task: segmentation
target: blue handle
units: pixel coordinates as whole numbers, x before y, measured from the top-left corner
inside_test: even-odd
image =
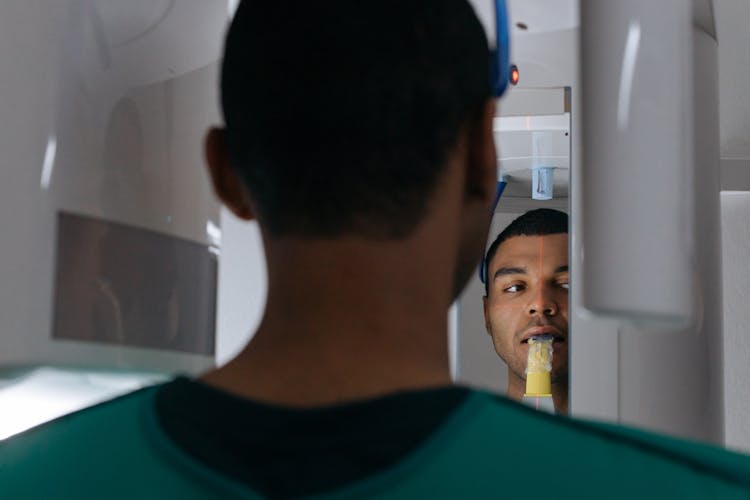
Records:
[[[507,88],[510,75],[509,34],[508,18],[505,0],[495,0],[496,42],[496,48],[490,51],[490,64],[491,86],[494,97],[501,97]]]
[[[493,214],[497,206],[505,188],[507,185],[507,181],[499,181],[497,185],[496,193],[492,206],[491,214],[492,212]],[[478,269],[479,278],[482,283],[486,283],[487,277],[487,265],[486,258],[487,257],[483,256]]]

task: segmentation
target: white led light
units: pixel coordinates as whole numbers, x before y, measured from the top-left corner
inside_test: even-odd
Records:
[[[206,232],[211,244],[217,246],[221,246],[221,228],[211,220],[208,220],[206,226]]]
[[[40,183],[42,189],[48,189],[55,161],[57,145],[57,140],[55,136],[50,136],[46,147]]]

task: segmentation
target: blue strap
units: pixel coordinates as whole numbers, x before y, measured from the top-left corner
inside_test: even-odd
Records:
[[[491,214],[492,212],[493,214],[497,206],[504,190],[507,185],[507,181],[498,181],[495,197],[492,206]],[[487,267],[486,256],[483,256],[478,269],[479,278],[482,283],[486,283],[487,279]]]
[[[502,96],[508,85],[510,74],[510,67],[509,44],[510,44],[509,33],[508,19],[505,0],[495,0],[496,42],[496,48],[490,51],[490,65],[491,85],[494,97],[498,97]]]

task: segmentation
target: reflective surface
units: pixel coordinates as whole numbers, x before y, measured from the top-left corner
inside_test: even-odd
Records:
[[[60,213],[58,223],[57,262],[53,338],[181,351],[210,356],[215,352],[215,317],[217,266],[216,258],[208,246],[151,231],[67,213]]]
[[[564,88],[548,89],[523,88],[510,91],[508,101],[500,101],[493,127],[498,159],[498,175],[508,182],[494,215],[487,243],[488,247],[501,231],[515,219],[527,211],[539,208],[553,208],[567,213],[571,148],[571,115],[564,101],[569,94]],[[483,307],[484,285],[474,276],[458,302],[456,378],[461,382],[481,387],[504,394],[508,388],[508,367],[496,351],[494,343],[486,328]],[[554,167],[554,196],[552,200],[532,200],[532,169],[539,166]],[[560,350],[561,355],[568,357],[567,343],[564,350]],[[536,266],[542,256],[541,252],[532,264]],[[521,114],[524,109],[530,110],[525,114]]]

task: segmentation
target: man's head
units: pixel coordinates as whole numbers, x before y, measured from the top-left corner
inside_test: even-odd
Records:
[[[525,380],[526,359],[528,354],[528,338],[533,335],[552,334],[555,338],[553,360],[552,382],[566,384],[568,375],[568,219],[565,213],[549,209],[539,209],[528,212],[514,220],[505,230],[500,233],[489,248],[485,259],[486,273],[486,295],[484,299],[485,324],[498,354],[507,364],[512,375],[519,380]]]
[[[467,0],[329,0],[322,2],[272,2],[245,0],[239,6],[226,40],[221,79],[221,102],[227,129],[211,131],[207,140],[207,155],[218,194],[232,210],[243,218],[257,217],[266,238],[333,239],[350,236],[379,241],[408,239],[438,201],[433,199],[449,160],[457,149],[464,149],[466,199],[494,188],[494,149],[488,109],[492,106],[486,34]],[[471,231],[472,243],[456,242],[473,253],[470,259],[460,254],[456,261],[475,262],[481,249],[482,231]],[[231,164],[231,172],[222,166]]]

